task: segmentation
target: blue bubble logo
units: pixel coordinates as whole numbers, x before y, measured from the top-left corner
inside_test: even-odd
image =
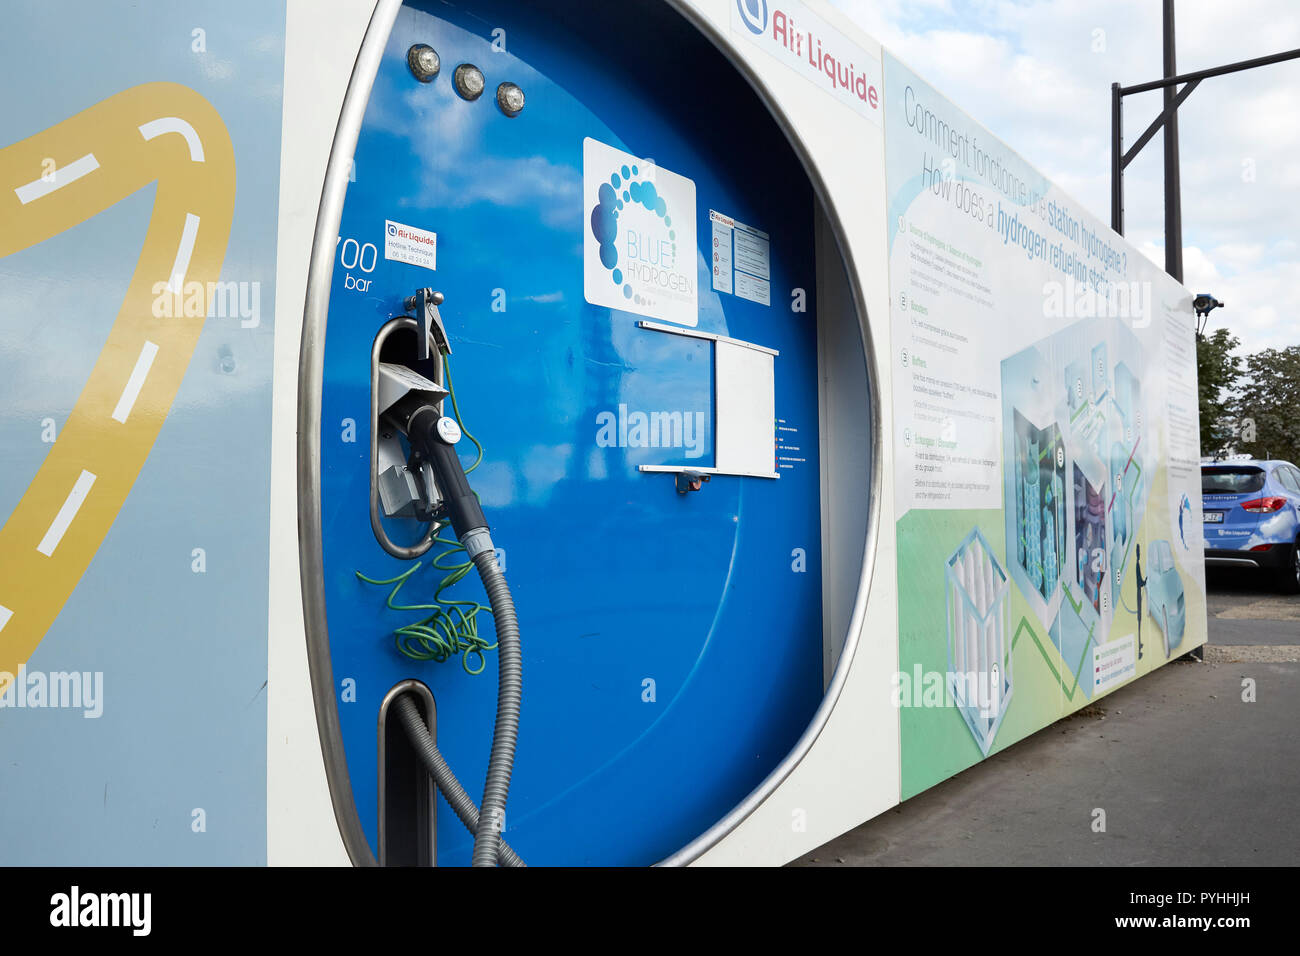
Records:
[[[769,10],[767,0],[736,0],[737,9],[746,27],[754,34],[761,35],[767,30]]]
[[[397,232],[396,226],[390,223],[387,227],[387,232],[389,236],[396,236]]]
[[[623,286],[624,298],[634,299],[634,292],[630,284],[626,284],[623,269],[619,267],[619,256],[617,244],[619,214],[626,204],[638,204],[660,219],[671,241],[676,239],[676,231],[669,229],[672,222],[666,200],[651,181],[638,181],[632,177],[639,176],[639,167],[624,165],[599,187],[597,205],[592,209],[589,222],[592,234],[599,246],[599,257],[602,264],[610,273],[614,284]],[[649,300],[636,296],[638,304],[649,304]],[[621,199],[617,190],[620,185],[624,187]],[[765,17],[766,13],[766,0],[761,0]],[[674,241],[672,248],[675,257],[676,246]]]

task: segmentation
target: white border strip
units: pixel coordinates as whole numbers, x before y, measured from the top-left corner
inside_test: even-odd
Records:
[[[692,328],[667,325],[657,322],[641,320],[637,324],[640,328],[688,337],[698,338],[712,341],[716,343],[726,343],[765,353],[774,356],[779,356],[780,351],[750,342],[733,338],[723,335],[697,330]]]

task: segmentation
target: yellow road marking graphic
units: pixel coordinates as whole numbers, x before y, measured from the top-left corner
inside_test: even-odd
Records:
[[[126,90],[44,131],[0,150],[0,259],[70,229],[154,182],[157,186],[151,220],[130,286],[104,347],[66,423],[31,484],[0,531],[0,672],[12,674],[29,659],[79,582],[109,530],[147,458],[178,391],[201,332],[208,305],[208,291],[219,278],[231,228],[235,195],[235,160],[228,132],[214,108],[194,90],[172,83],[150,83]],[[155,316],[155,289],[164,285],[178,295],[201,282],[202,309],[163,310],[167,317]]]

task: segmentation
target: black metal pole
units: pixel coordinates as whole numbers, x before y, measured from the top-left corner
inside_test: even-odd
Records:
[[[1124,234],[1123,171],[1124,167],[1123,160],[1122,115],[1123,96],[1120,83],[1112,83],[1112,138],[1111,177],[1112,192],[1111,201],[1111,219],[1112,227],[1118,234]]]
[[[1300,58],[1300,48],[1266,56],[1175,76],[1145,83],[1122,87],[1122,94],[1126,96],[1165,88],[1171,85],[1176,86],[1187,82],[1221,76]]]
[[[1300,58],[1300,48],[1181,75],[1176,74],[1174,15],[1174,0],[1162,0],[1164,11],[1164,79],[1125,87],[1117,83],[1112,83],[1112,153],[1111,172],[1112,198],[1111,219],[1113,229],[1122,235],[1124,231],[1123,171],[1155,134],[1164,128],[1165,142],[1166,270],[1179,281],[1183,281],[1181,198],[1176,110],[1204,79],[1220,76]],[[1123,151],[1122,109],[1125,96],[1162,89],[1165,104],[1161,114],[1137,139],[1127,155]]]
[[[1183,281],[1183,255],[1180,175],[1177,112],[1173,108],[1176,91],[1171,83],[1163,89],[1165,110],[1171,110],[1164,124],[1165,233],[1166,270],[1178,283]],[[1177,75],[1174,0],[1163,0],[1163,56],[1164,76],[1167,80]]]

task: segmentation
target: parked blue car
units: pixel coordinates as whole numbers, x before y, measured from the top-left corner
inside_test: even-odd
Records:
[[[1206,566],[1252,568],[1273,575],[1279,588],[1287,593],[1300,592],[1300,469],[1285,461],[1236,460],[1202,465],[1202,495]]]

